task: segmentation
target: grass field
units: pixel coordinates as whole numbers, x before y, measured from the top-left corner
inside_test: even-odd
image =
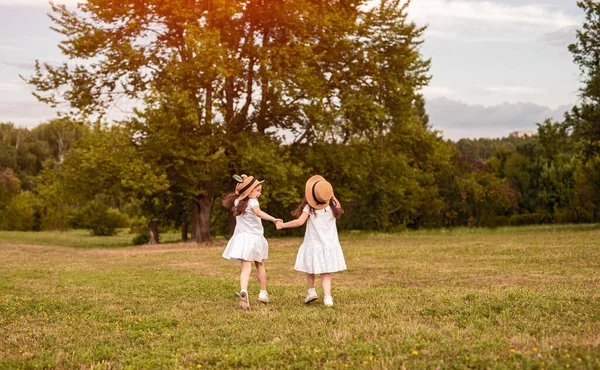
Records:
[[[600,225],[508,228],[492,230],[445,230],[388,235],[350,232],[340,236],[349,269],[333,277],[335,307],[325,308],[321,299],[306,307],[302,302],[306,292],[304,276],[292,269],[300,238],[270,239],[270,259],[266,262],[271,300],[267,306],[257,303],[258,284],[251,280],[251,313],[237,310],[239,266],[220,257],[226,243],[219,240],[208,245],[166,244],[155,246],[122,247],[124,235],[92,241],[77,233],[48,234],[0,232],[0,368],[75,368],[80,369],[163,368],[290,368],[461,369],[465,368],[600,369]]]

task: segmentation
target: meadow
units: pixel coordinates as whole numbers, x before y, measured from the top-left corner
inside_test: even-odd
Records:
[[[237,298],[239,266],[220,257],[227,241],[218,240],[205,245],[173,242],[154,246],[129,246],[131,235],[97,238],[76,230],[64,233],[34,233],[0,232],[0,369],[48,368],[69,369],[229,368],[438,369],[488,368],[493,369],[600,369],[600,224],[487,229],[457,229],[384,234],[356,232],[341,233],[340,237],[349,270],[333,275],[334,308],[324,307],[319,286],[320,299],[309,306],[302,303],[306,290],[304,274],[292,270],[300,238],[269,239],[271,255],[266,265],[271,303],[258,304],[258,283],[253,279],[250,284],[251,312],[239,311]]]

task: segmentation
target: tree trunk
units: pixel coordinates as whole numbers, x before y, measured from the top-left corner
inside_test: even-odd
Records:
[[[200,236],[202,241],[210,241],[210,223],[212,203],[212,194],[208,194],[199,196],[200,202],[199,218],[200,228]]]
[[[191,214],[191,240],[197,242],[201,242],[200,237],[199,211],[199,201],[198,197],[194,197],[190,200]]]
[[[192,210],[192,240],[198,243],[210,241],[210,221],[212,202],[212,190],[210,185],[204,188],[204,193],[196,197],[193,197],[191,202]]]
[[[148,244],[159,244],[159,243],[158,222],[154,220],[147,220],[147,225],[149,229],[150,238]]]
[[[188,228],[187,213],[184,211],[181,216],[181,237],[184,242],[188,240]]]

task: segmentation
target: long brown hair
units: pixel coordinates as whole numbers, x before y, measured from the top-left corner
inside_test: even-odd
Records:
[[[291,212],[291,215],[297,218],[301,216],[304,209],[307,204],[309,207],[309,214],[313,215],[317,215],[315,213],[315,209],[311,206],[310,206],[307,201],[304,197],[301,203],[295,210]],[[344,213],[344,210],[336,204],[336,203],[332,198],[330,201],[330,207],[332,211],[333,216],[337,219]]]
[[[244,198],[243,200],[239,201],[237,206],[235,206],[235,200],[240,196],[234,192],[231,192],[224,195],[222,201],[223,206],[228,209],[233,211],[235,216],[239,216],[243,214],[247,206],[249,199],[248,197]]]

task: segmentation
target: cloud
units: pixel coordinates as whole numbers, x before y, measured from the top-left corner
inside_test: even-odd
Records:
[[[46,7],[50,7],[48,0],[0,0],[0,7],[5,6],[27,6]],[[84,1],[85,0],[52,0],[56,4],[75,5]]]
[[[11,67],[28,70],[34,70],[35,66],[35,62],[15,62],[1,61],[0,64],[2,64]]]
[[[23,51],[26,49],[17,47],[10,45],[4,45],[0,44],[0,51],[14,52],[15,51]]]
[[[531,103],[517,103],[513,104],[505,103],[493,106],[471,105],[441,97],[426,101],[426,107],[433,129],[441,130],[445,139],[458,140],[462,138],[476,138],[487,137],[492,138],[505,137],[514,130],[524,131],[537,129],[536,123],[541,123],[548,118],[558,121],[562,120],[565,112],[570,109],[573,105],[563,105],[555,109]]]
[[[0,91],[9,91],[20,90],[24,88],[24,83],[18,82],[1,82],[0,80]]]
[[[0,101],[0,122],[11,122],[18,126],[31,128],[36,126],[43,122],[56,116],[55,111],[47,105],[33,100],[29,100],[25,101]]]
[[[561,47],[565,48],[572,43],[576,42],[576,32],[579,27],[577,26],[568,26],[554,31],[543,34],[538,40],[543,43],[549,45]]]
[[[411,3],[409,12],[415,19],[425,21],[434,18],[442,18],[472,22],[494,23],[512,25],[541,25],[555,28],[556,26],[563,27],[580,24],[577,19],[564,13],[545,6],[540,4],[514,5],[504,4],[488,1],[446,0],[422,0]]]
[[[65,113],[69,110],[66,103],[61,107],[57,108],[53,108],[46,104],[37,101],[33,96],[26,99],[6,101],[0,100],[0,122],[11,122],[18,126],[32,128],[50,119],[57,117],[59,111]],[[111,122],[125,119],[133,114],[133,109],[140,104],[123,98],[108,108],[105,118],[106,122]],[[0,82],[0,91],[2,91],[3,84]]]
[[[581,23],[580,19],[551,6],[540,4],[524,4],[518,5],[489,1],[449,0],[421,0],[412,2],[408,10],[409,18],[419,24],[428,24],[429,28],[426,32],[426,37],[432,37],[444,39],[460,39],[470,41],[523,41],[523,37],[534,40],[541,34],[560,28],[576,26]]]
[[[478,85],[474,90],[474,92],[482,94],[502,93],[506,94],[525,95],[536,95],[541,93],[540,89],[532,87],[521,86],[505,85],[496,85],[484,86]]]
[[[451,95],[455,93],[455,91],[451,88],[444,86],[426,86],[420,91],[424,94],[423,95],[429,98],[434,98],[438,97]]]

